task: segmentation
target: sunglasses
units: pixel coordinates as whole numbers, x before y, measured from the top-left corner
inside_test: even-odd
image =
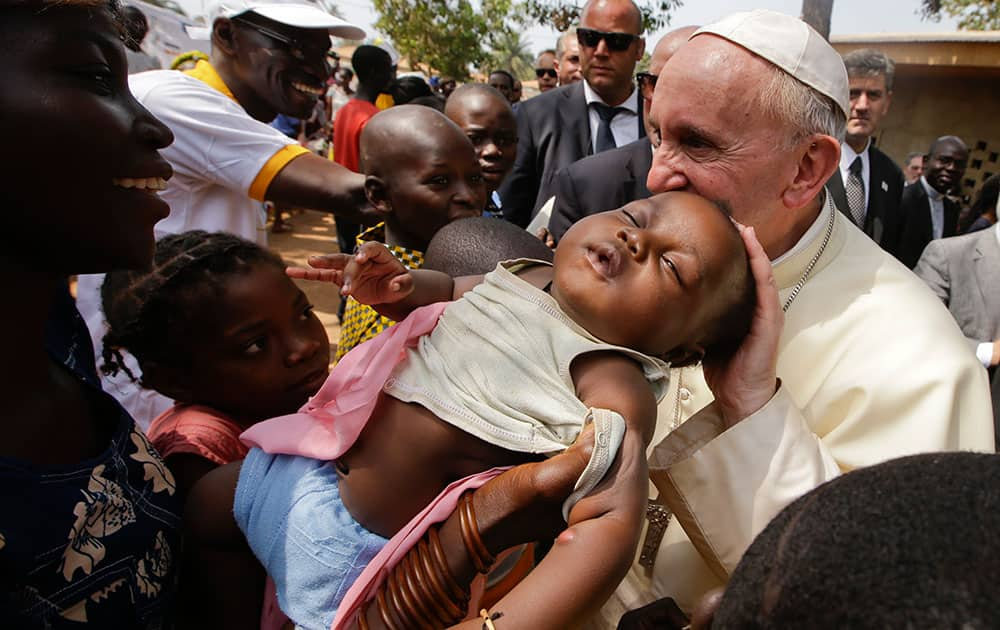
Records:
[[[235,17],[230,20],[237,23],[241,26],[255,31],[277,42],[294,58],[300,61],[305,61],[311,58],[321,57],[325,58],[332,50],[329,46],[321,50],[320,47],[310,44],[306,44],[298,40],[240,17]]]
[[[557,78],[557,71],[553,68],[536,68],[535,71],[536,78],[540,79],[547,75],[550,78]]]
[[[657,76],[648,72],[640,72],[635,75],[636,82],[639,88],[640,93],[644,99],[651,101],[652,100],[657,80]]]
[[[627,50],[635,41],[639,39],[638,35],[616,32],[606,32],[585,28],[577,28],[577,35],[578,43],[582,46],[590,48],[596,48],[602,39],[605,41],[609,50],[619,52]]]

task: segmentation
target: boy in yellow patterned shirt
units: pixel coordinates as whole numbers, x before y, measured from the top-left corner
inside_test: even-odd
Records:
[[[379,113],[370,120],[361,135],[361,171],[366,177],[365,188],[368,199],[383,217],[383,222],[358,236],[357,245],[370,241],[381,241],[405,267],[415,270],[423,265],[423,252],[439,228],[457,219],[480,215],[486,203],[486,189],[475,150],[460,128],[439,112],[427,107],[403,105]],[[337,361],[353,347],[373,337],[396,322],[349,297],[342,322],[341,336],[335,357]]]

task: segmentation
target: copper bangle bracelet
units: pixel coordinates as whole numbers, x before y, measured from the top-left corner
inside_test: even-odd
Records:
[[[495,561],[495,557],[490,554],[481,538],[472,503],[472,492],[463,495],[460,499],[460,524],[464,542],[475,569],[480,573],[487,573]]]

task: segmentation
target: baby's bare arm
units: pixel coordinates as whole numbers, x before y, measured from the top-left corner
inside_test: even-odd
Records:
[[[354,297],[358,302],[371,306],[379,314],[399,322],[417,308],[433,303],[457,299],[467,291],[482,281],[483,275],[453,278],[441,272],[430,270],[411,270],[402,265],[382,243],[366,242],[353,254],[332,254],[324,256],[314,256],[309,259],[310,268],[291,267],[286,271],[292,278],[329,282],[341,286],[341,295]]]
[[[592,353],[578,359],[571,369],[578,396],[588,407],[603,408],[618,412],[625,418],[627,431],[614,465],[594,492],[579,501],[570,513],[569,528],[561,534],[541,564],[520,584],[489,611],[493,614],[503,614],[495,622],[496,628],[559,628],[574,627],[593,615],[613,592],[630,567],[638,544],[648,491],[648,475],[645,449],[655,424],[656,401],[638,365],[620,354]],[[464,622],[456,627],[480,630],[482,620]]]

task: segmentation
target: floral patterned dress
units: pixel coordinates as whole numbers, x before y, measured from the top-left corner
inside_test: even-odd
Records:
[[[89,338],[75,327],[75,308],[65,321],[70,323],[49,336],[47,348],[88,390],[102,416],[115,426],[109,445],[99,456],[73,465],[41,466],[21,460],[0,458],[0,591],[0,625],[13,628],[76,628],[85,627],[127,629],[168,627],[175,588],[180,536],[180,520],[174,480],[157,453],[124,410],[112,398],[95,387],[88,371],[76,367],[88,365],[85,350],[90,347]]]

